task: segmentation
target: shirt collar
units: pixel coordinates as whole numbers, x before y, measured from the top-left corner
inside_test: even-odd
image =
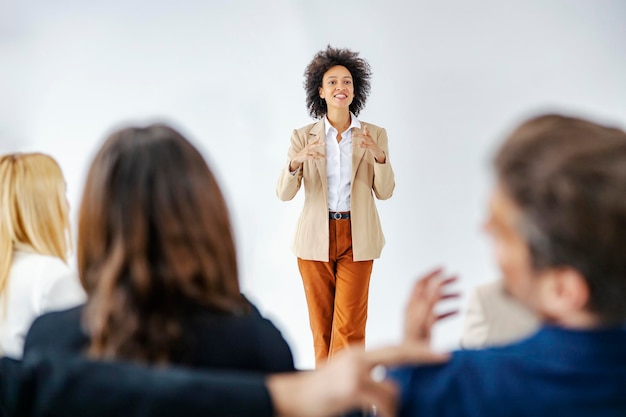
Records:
[[[355,115],[351,112],[350,113],[351,119],[351,123],[348,129],[346,130],[349,130],[353,128],[361,128],[361,124],[360,122]],[[330,123],[328,120],[326,114],[324,117],[324,121],[325,133],[327,137],[330,129],[335,129]]]

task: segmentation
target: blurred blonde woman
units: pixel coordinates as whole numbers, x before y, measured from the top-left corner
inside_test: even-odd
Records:
[[[71,246],[68,207],[65,192],[66,185],[61,169],[55,160],[46,155],[38,153],[19,154],[0,155],[0,350],[3,355],[20,358],[22,354],[24,339],[33,320],[43,312],[67,308],[84,302],[84,292],[76,275],[67,264]]]

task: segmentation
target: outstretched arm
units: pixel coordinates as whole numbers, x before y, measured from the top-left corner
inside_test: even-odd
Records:
[[[42,352],[34,352],[24,359],[18,399],[14,405],[14,415],[37,417],[77,417],[81,416],[100,417],[122,416],[133,417],[183,416],[187,417],[248,416],[273,417],[272,403],[262,375],[215,371],[203,372],[173,367],[151,367],[121,362],[97,361]]]
[[[407,363],[440,363],[447,360],[447,355],[432,354],[431,349],[415,347],[408,349],[393,346],[369,351],[358,349],[345,349],[319,370],[270,376],[267,380],[268,388],[278,417],[328,417],[358,409],[363,409],[374,405],[380,417],[394,417],[396,413],[398,392],[394,382],[377,378],[373,371],[377,366],[394,366]]]

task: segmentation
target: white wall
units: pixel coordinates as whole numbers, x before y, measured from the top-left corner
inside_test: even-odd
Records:
[[[473,285],[497,278],[480,225],[490,181],[488,161],[496,143],[521,118],[545,110],[559,110],[625,125],[626,119],[626,3],[620,0],[421,1],[225,1],[86,1],[0,0],[0,152],[42,150],[58,158],[67,177],[69,201],[76,209],[89,160],[108,131],[121,122],[163,119],[176,123],[200,147],[219,176],[231,208],[238,241],[244,289],[266,315],[273,319],[292,346],[298,367],[307,368],[314,364],[303,290],[290,246],[303,196],[283,204],[274,196],[277,176],[285,161],[291,130],[310,122],[304,103],[303,70],[315,52],[329,44],[360,51],[373,67],[372,94],[360,118],[387,128],[397,185],[393,199],[378,204],[388,243],[380,260],[375,263],[371,287],[368,347],[399,341],[404,301],[415,276],[439,264],[461,275],[460,288],[466,293]],[[454,347],[460,334],[461,316],[436,327],[435,346],[444,349]]]

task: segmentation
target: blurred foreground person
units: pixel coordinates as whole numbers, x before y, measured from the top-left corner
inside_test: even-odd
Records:
[[[126,416],[130,417],[195,416],[272,416],[331,417],[348,411],[375,406],[381,417],[395,416],[397,393],[394,383],[373,377],[373,367],[411,362],[430,363],[448,360],[446,355],[434,355],[420,343],[369,351],[346,349],[331,363],[316,371],[284,372],[279,367],[293,369],[290,352],[273,327],[238,292],[234,246],[225,204],[212,174],[198,152],[179,133],[162,124],[147,127],[123,129],[111,135],[94,160],[88,176],[80,212],[78,254],[80,276],[89,296],[86,306],[43,316],[34,324],[29,334],[24,362],[0,357],[0,410],[11,416]],[[259,337],[263,328],[274,340]]]
[[[32,350],[43,349],[86,354],[92,358],[126,360],[153,364],[179,364],[193,367],[247,370],[262,372],[285,372],[295,370],[290,348],[276,327],[262,316],[240,293],[235,245],[228,209],[214,175],[197,149],[177,131],[165,124],[153,124],[145,127],[125,127],[112,133],[95,156],[88,173],[79,214],[77,253],[79,275],[88,297],[86,304],[70,310],[44,315],[33,324],[26,341],[25,356]]]
[[[0,415],[27,417],[113,417],[122,415],[128,417],[164,417],[168,416],[205,417],[333,417],[352,410],[375,407],[379,417],[396,417],[398,392],[394,382],[376,377],[373,371],[378,365],[389,366],[410,363],[432,364],[447,361],[448,355],[433,354],[425,343],[415,343],[415,338],[395,347],[382,348],[366,352],[359,349],[345,349],[336,356],[333,361],[316,370],[285,373],[263,374],[258,372],[204,369],[200,370],[176,366],[158,367],[120,361],[98,361],[60,351],[42,349],[32,351],[22,362],[8,358],[0,358]],[[427,321],[419,313],[414,322],[421,323]]]
[[[34,319],[44,312],[63,309],[77,305],[84,301],[85,295],[76,274],[68,265],[71,247],[68,203],[66,197],[66,183],[59,165],[50,156],[39,153],[17,153],[0,156],[0,354],[17,358],[21,358],[25,337]]]
[[[543,321],[536,333],[522,341],[502,347],[454,352],[449,363],[439,366],[401,367],[391,374],[401,387],[400,417],[432,416],[626,416],[626,167],[626,132],[581,119],[555,115],[546,115],[526,121],[511,134],[498,151],[495,158],[496,181],[489,204],[489,216],[485,228],[493,240],[495,254],[509,294],[532,309]],[[425,296],[421,289],[414,297],[414,304]],[[422,287],[432,288],[431,284],[421,283]]]

